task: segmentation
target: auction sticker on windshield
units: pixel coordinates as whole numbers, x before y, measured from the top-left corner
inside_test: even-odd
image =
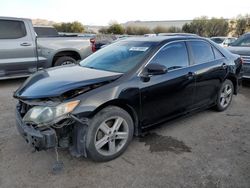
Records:
[[[131,51],[139,51],[143,52],[147,50],[148,50],[149,47],[132,47],[128,50]]]

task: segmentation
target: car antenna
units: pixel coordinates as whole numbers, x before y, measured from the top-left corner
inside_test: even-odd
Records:
[[[52,171],[54,174],[58,174],[64,169],[64,165],[63,161],[61,161],[59,160],[58,147],[58,138],[56,134],[55,132],[55,135],[56,143],[55,148],[56,160],[52,166]]]

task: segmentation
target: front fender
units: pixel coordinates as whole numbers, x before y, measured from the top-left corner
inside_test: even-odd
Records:
[[[98,112],[104,108],[111,105],[118,106],[125,109],[127,111],[129,111],[128,107],[129,108],[134,112],[138,119],[140,119],[141,115],[140,108],[140,92],[139,88],[131,88],[123,89],[119,87],[121,86],[116,86],[118,87],[110,88],[105,90],[101,87],[82,95],[78,97],[78,100],[81,100],[81,102],[77,108],[73,111],[73,115],[74,114],[81,117],[85,117],[89,118],[92,117]]]

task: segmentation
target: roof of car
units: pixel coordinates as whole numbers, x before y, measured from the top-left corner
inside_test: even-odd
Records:
[[[200,39],[201,37],[193,35],[170,35],[168,36],[158,36],[144,37],[146,36],[138,37],[130,37],[122,41],[138,41],[157,42],[161,42],[178,39]]]
[[[0,16],[0,19],[9,20],[27,20],[31,21],[31,19],[27,18],[22,18],[14,17],[10,17]]]

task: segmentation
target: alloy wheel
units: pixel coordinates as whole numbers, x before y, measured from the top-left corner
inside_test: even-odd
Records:
[[[222,90],[221,92],[220,99],[220,105],[224,108],[225,108],[230,104],[232,96],[233,90],[231,86],[232,85],[226,84],[225,85]]]
[[[129,133],[129,128],[127,122],[121,117],[117,116],[106,119],[102,122],[98,128],[95,135],[95,142],[94,142],[96,150],[101,154],[106,156],[110,156],[115,154],[121,150],[127,142]]]

